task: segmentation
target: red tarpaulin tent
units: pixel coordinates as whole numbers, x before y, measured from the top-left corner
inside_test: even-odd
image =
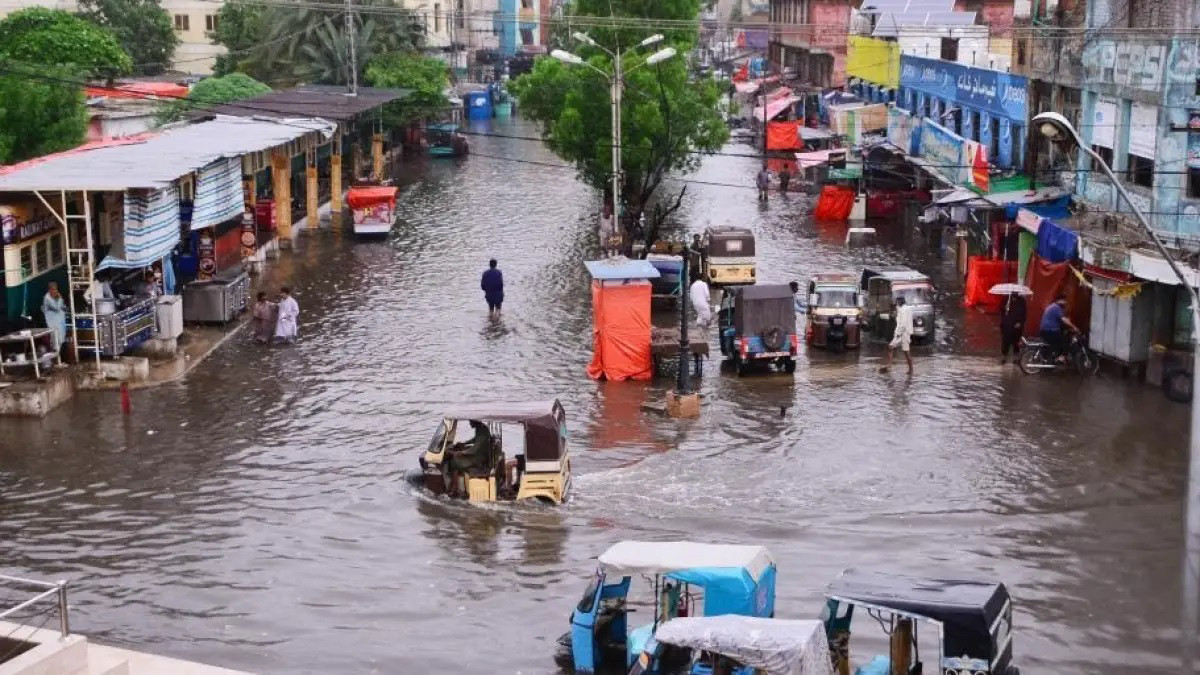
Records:
[[[1004,296],[990,294],[990,289],[997,284],[1011,282],[1016,278],[1017,266],[1015,261],[994,260],[978,256],[970,256],[968,260],[968,269],[964,299],[964,306],[979,308],[989,313],[999,313],[1004,300]]]
[[[787,121],[785,122],[769,122],[767,126],[767,150],[800,150],[804,148],[799,129],[802,123],[798,121]]]
[[[819,220],[847,221],[855,201],[855,192],[854,188],[827,185],[823,188],[814,212],[814,219]]]
[[[1079,284],[1077,278],[1070,271],[1068,262],[1050,263],[1040,258],[1033,253],[1026,274],[1025,284],[1032,290],[1033,294],[1027,298],[1027,318],[1025,332],[1026,337],[1033,337],[1039,335],[1041,316],[1048,305],[1061,293],[1067,296],[1067,316],[1077,327],[1086,328],[1090,322],[1090,291]]]
[[[629,379],[646,380],[652,377],[650,312],[651,302],[651,285],[644,281],[617,284],[594,281],[592,287],[594,322],[593,330],[594,344],[593,359],[586,370],[592,379],[624,380]]]

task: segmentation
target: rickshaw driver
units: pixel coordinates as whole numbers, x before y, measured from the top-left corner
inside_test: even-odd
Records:
[[[468,422],[476,433],[470,442],[458,445],[452,456],[456,470],[465,472],[472,468],[488,468],[491,452],[492,437],[486,425],[476,420],[472,420]]]

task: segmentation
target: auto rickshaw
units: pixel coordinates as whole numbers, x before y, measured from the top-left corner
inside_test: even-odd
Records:
[[[826,605],[822,615],[836,674],[849,675],[851,671],[849,643],[854,609],[861,608],[888,633],[891,644],[889,656],[879,655],[854,670],[855,675],[889,675],[922,672],[923,666],[919,659],[918,627],[927,625],[938,642],[938,665],[923,672],[977,675],[1020,675],[1013,663],[1012,626],[1012,604],[1007,588],[1000,582],[916,578],[847,569],[825,592]]]
[[[902,297],[913,312],[914,340],[928,341],[933,339],[935,331],[935,316],[934,301],[936,292],[929,277],[909,268],[901,266],[881,266],[864,269],[861,277],[860,288],[865,295],[864,326],[878,339],[891,339],[895,325],[895,299]]]
[[[424,486],[435,494],[479,502],[533,499],[559,505],[566,500],[570,483],[570,462],[566,441],[565,412],[560,403],[555,400],[545,402],[492,403],[465,405],[447,411],[428,448],[419,459]],[[523,441],[523,453],[515,451],[510,459],[503,448],[505,428],[520,427],[520,433],[507,435],[512,441]],[[462,429],[473,435],[466,438],[455,437]]]
[[[750,285],[756,283],[755,241],[753,233],[747,228],[728,226],[706,228],[701,242],[700,271],[702,277],[712,286]]]
[[[597,571],[570,615],[570,631],[559,639],[560,651],[557,658],[560,666],[578,673],[627,672],[636,664],[659,628],[682,617],[694,615],[712,616],[728,614],[757,617],[774,616],[776,565],[771,553],[763,546],[710,544],[681,541],[669,542],[621,541],[599,556]],[[628,623],[630,613],[635,611],[626,605],[634,577],[653,579],[654,613],[649,622],[631,629]],[[684,654],[673,654],[648,664],[641,672],[650,675],[663,675],[684,664],[673,658]]]
[[[729,288],[725,291],[718,314],[719,341],[722,354],[733,362],[738,374],[743,375],[755,364],[775,364],[787,373],[794,372],[798,350],[794,298],[789,286],[781,284]]]
[[[641,675],[671,656],[671,650],[685,650],[691,661],[683,672],[689,675],[757,675],[761,673],[796,675],[834,675],[824,627],[821,621],[765,618],[730,615],[685,617],[663,623],[627,675]]]
[[[859,293],[856,279],[852,274],[839,272],[816,273],[810,278],[807,288],[807,301],[805,338],[808,345],[835,350],[859,348],[862,314],[862,297]]]
[[[460,132],[457,124],[449,123],[429,124],[426,128],[426,143],[429,156],[435,158],[450,158],[464,157],[469,154],[469,144],[465,136]]]

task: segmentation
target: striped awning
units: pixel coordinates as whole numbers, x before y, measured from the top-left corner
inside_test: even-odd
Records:
[[[177,189],[173,186],[159,190],[126,191],[124,201],[124,230],[116,233],[109,254],[100,263],[98,270],[109,268],[130,269],[144,268],[168,255],[180,241],[180,207]]]
[[[192,230],[207,228],[243,215],[245,206],[242,183],[242,163],[240,158],[227,158],[216,161],[200,170],[197,180],[191,225]]]

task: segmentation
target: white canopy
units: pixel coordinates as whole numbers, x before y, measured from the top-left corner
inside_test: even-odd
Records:
[[[599,564],[606,574],[629,576],[636,574],[655,575],[696,568],[744,568],[756,583],[767,568],[775,563],[769,551],[764,546],[712,544],[681,541],[663,542],[623,541],[614,545],[599,557]]]
[[[765,670],[768,675],[834,675],[824,625],[818,620],[789,620],[723,615],[712,617],[686,617],[673,619],[660,625],[655,634],[655,639],[662,643],[717,653],[732,658],[749,667]]]

